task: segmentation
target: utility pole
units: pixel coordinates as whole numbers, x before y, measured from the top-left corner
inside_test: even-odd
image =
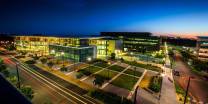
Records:
[[[184,100],[184,104],[186,104],[186,101],[188,93],[190,82],[191,77],[189,77],[188,84],[186,90],[186,94]]]
[[[16,63],[16,70],[18,81],[17,86],[20,90],[20,81],[19,72],[19,68],[18,67],[19,63]]]

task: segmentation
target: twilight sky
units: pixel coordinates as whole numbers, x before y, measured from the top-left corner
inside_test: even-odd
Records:
[[[157,33],[166,33],[203,35],[208,34],[208,0],[0,0],[0,33],[34,34],[78,34],[91,35],[98,34],[102,31],[132,31],[136,32],[145,31]]]

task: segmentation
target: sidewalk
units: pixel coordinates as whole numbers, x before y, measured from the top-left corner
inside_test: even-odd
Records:
[[[170,66],[170,60],[168,54],[167,46],[165,43],[166,53],[166,58],[165,62],[167,67],[165,67],[163,68],[164,72],[162,84],[161,93],[160,102],[159,100],[160,104],[178,104],[178,102],[176,98],[176,94],[174,82],[172,74],[172,69],[168,68],[166,68]]]
[[[163,75],[163,80],[162,84],[161,93],[160,104],[178,104],[176,97],[176,95],[174,83],[173,78],[170,72],[171,72],[171,69],[165,69],[170,71],[164,76]]]

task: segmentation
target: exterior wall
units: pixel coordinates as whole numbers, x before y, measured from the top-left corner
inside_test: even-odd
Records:
[[[197,48],[196,46],[197,54],[198,58],[204,60],[208,60],[208,37],[198,37],[197,42]]]
[[[62,51],[59,49],[61,46],[65,46],[69,48],[69,47],[74,48],[89,47],[94,47],[93,52],[94,55],[89,56],[91,57],[95,57],[104,56],[104,57],[108,56],[112,53],[115,53],[116,47],[116,40],[109,39],[103,38],[97,37],[99,38],[88,37],[90,38],[77,38],[53,37],[35,36],[16,36],[15,39],[16,47],[18,51],[25,51],[37,54],[38,56],[49,55],[51,50],[51,46],[55,46],[57,45],[60,47],[55,49],[57,50],[55,51]]]
[[[106,56],[107,55],[107,51],[108,45],[109,45],[108,40],[98,39],[90,39],[89,45],[93,45],[97,47],[97,56]]]
[[[54,43],[52,44],[57,44],[58,42],[58,38],[52,37],[47,37],[31,36],[17,36],[16,38],[15,36],[16,49],[19,51],[25,51],[33,53],[36,53],[38,55],[48,55],[49,51],[48,52],[49,48],[49,44]]]
[[[151,36],[151,33],[145,32],[101,32],[101,35],[104,36],[109,36],[117,38],[122,40],[123,42],[123,51],[130,52],[128,51],[133,52],[131,51],[136,52],[141,52],[143,50],[148,51],[152,51],[159,50],[160,48],[160,38],[155,36]]]
[[[51,55],[53,55],[58,58],[63,58],[67,60],[72,60],[76,62],[82,62],[87,61],[87,58],[97,58],[93,56],[95,55],[93,54],[97,54],[93,52],[95,52],[95,48],[93,47],[72,47],[68,46],[56,45],[49,45],[49,50]],[[60,53],[65,53],[63,54]]]

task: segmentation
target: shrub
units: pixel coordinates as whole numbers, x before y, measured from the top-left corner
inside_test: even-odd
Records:
[[[47,59],[46,58],[42,58],[39,60],[43,63],[41,64],[45,64],[47,61]]]
[[[29,60],[24,63],[28,64],[35,64],[37,62],[34,60]]]
[[[32,100],[33,96],[34,98],[34,93],[33,89],[29,86],[22,86],[20,90],[28,99]]]
[[[69,70],[65,67],[62,67],[60,70],[64,72],[68,71]]]
[[[83,76],[84,76],[84,74],[79,72],[76,74],[76,78],[79,79]]]
[[[160,90],[161,89],[162,77],[161,77],[156,76],[152,77],[149,87],[149,89],[150,89],[155,92],[158,93]]]
[[[19,59],[20,58],[25,58],[25,56],[23,55],[17,55],[19,56],[16,56],[14,57]]]
[[[77,71],[87,76],[91,75],[92,73],[88,71],[83,69],[84,70],[81,70]]]
[[[106,104],[133,104],[132,101],[129,100],[125,98],[123,98],[123,102],[122,103],[122,99],[120,96],[116,96],[118,95],[112,93],[106,92],[99,90],[92,90],[94,91],[90,91],[89,94],[90,96],[99,100],[105,103]]]
[[[46,64],[51,68],[52,68],[54,64],[52,61],[50,61]]]
[[[111,53],[111,60],[115,60],[116,54],[115,53]]]
[[[93,82],[94,85],[102,86],[103,82],[104,84],[105,79],[106,78],[99,75],[95,75],[95,78]]]

